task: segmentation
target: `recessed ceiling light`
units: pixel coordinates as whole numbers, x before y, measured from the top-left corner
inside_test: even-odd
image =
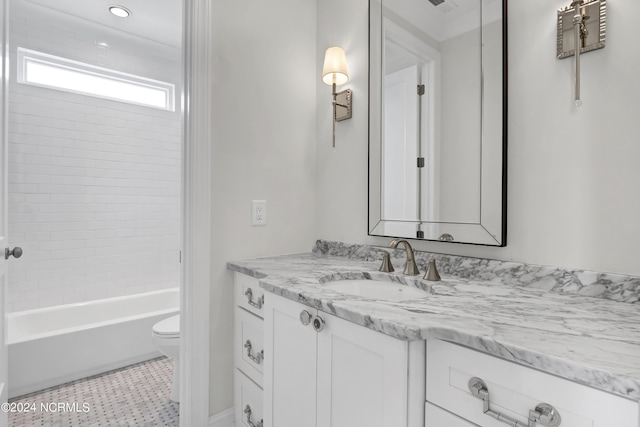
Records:
[[[121,18],[125,18],[130,16],[132,14],[129,10],[122,6],[116,5],[111,5],[113,6],[109,6],[108,10],[114,15]]]

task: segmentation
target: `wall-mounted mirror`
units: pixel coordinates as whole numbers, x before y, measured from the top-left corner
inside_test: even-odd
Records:
[[[370,106],[369,161],[369,234],[373,235],[498,246],[506,244],[506,0],[370,0]]]

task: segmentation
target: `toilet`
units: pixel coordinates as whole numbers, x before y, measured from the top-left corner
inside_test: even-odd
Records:
[[[170,399],[175,402],[179,402],[179,359],[180,337],[180,315],[176,315],[165,319],[155,324],[152,329],[152,340],[157,349],[164,355],[173,359],[173,372]]]

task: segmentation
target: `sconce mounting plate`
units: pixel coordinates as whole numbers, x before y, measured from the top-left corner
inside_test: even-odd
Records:
[[[352,117],[352,92],[349,88],[340,92],[336,93],[335,98],[335,104],[334,113],[335,121],[341,121],[349,119]]]
[[[579,53],[584,53],[605,47],[606,33],[606,0],[584,0],[581,9],[584,21],[583,42]],[[575,55],[575,35],[573,19],[575,12],[575,2],[571,5],[557,11],[557,58],[562,59]]]

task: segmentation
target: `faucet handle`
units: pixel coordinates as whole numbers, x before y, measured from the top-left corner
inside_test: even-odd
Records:
[[[449,257],[440,257],[432,256],[429,260],[429,264],[428,269],[424,277],[425,280],[432,281],[440,281],[441,279],[436,266],[436,261],[445,261],[445,262],[449,261]]]
[[[393,272],[395,271],[390,259],[390,254],[388,251],[380,249],[374,249],[378,252],[382,253],[383,257],[382,263],[379,269],[379,271],[384,272]]]
[[[450,234],[448,233],[444,233],[438,237],[438,240],[446,242],[450,242],[454,241],[454,237]]]

